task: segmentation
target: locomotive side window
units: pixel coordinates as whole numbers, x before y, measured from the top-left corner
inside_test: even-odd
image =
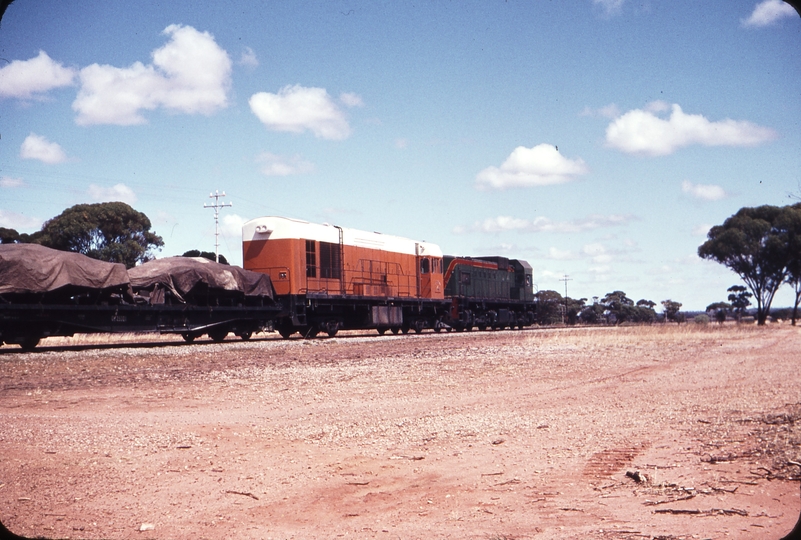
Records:
[[[339,279],[341,278],[341,266],[339,245],[337,244],[325,242],[320,242],[320,274],[322,278]]]
[[[525,278],[526,282],[526,286],[530,287],[532,284],[532,277],[530,274],[526,274]]]
[[[471,274],[468,272],[461,272],[460,277],[460,283],[467,285],[470,285],[471,281]]]
[[[430,260],[427,258],[422,258],[420,264],[420,270],[421,274],[428,274],[430,270]]]
[[[316,261],[316,242],[313,240],[306,240],[306,277],[311,277],[313,278],[317,276]]]

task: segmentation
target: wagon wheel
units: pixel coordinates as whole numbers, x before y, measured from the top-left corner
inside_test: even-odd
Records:
[[[392,326],[391,331],[394,335],[397,335],[400,331],[401,329],[398,327],[393,327]]]
[[[219,343],[224,341],[228,334],[228,331],[224,329],[215,329],[208,333],[209,337],[215,342]]]
[[[386,327],[379,327],[377,328],[378,334],[383,336],[386,333],[387,329]]]
[[[251,331],[247,331],[239,334],[238,335],[241,339],[246,341],[250,339],[252,337],[252,333]]]
[[[181,334],[181,335],[185,342],[190,343],[191,343],[197,338],[196,334],[186,332]]]

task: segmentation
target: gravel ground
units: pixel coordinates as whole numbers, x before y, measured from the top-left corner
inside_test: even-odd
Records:
[[[798,373],[801,332],[789,326],[754,327],[687,325],[384,336],[356,334],[330,339],[260,339],[187,345],[170,338],[143,337],[50,339],[35,354],[0,346],[0,520],[12,531],[30,538],[349,538],[602,539],[779,538],[788,533],[800,515],[799,468],[787,462],[801,462],[801,378]]]

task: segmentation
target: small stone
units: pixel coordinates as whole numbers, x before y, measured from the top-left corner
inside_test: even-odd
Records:
[[[142,523],[139,528],[140,533],[141,532],[146,531],[151,531],[155,529],[155,525],[150,523]]]

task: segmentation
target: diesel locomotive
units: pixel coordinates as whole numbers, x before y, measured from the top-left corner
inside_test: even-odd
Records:
[[[243,227],[243,265],[245,269],[269,275],[274,286],[276,300],[282,304],[282,313],[275,321],[275,328],[285,339],[297,332],[306,337],[313,337],[322,331],[333,337],[341,329],[375,329],[380,333],[421,332],[425,329],[468,331],[474,328],[481,329],[522,328],[534,322],[534,299],[531,266],[524,261],[497,257],[462,257],[444,256],[438,245],[400,237],[281,217],[263,217],[246,222]]]

